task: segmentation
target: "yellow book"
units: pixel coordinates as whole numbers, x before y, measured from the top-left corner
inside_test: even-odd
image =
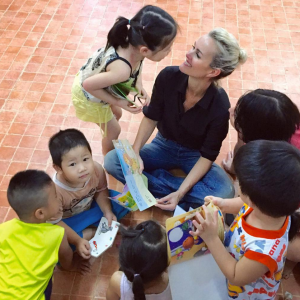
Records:
[[[166,220],[166,227],[168,242],[168,253],[170,264],[173,264],[191,259],[193,257],[202,255],[208,252],[206,245],[203,240],[199,237],[194,237],[188,233],[190,231],[195,231],[195,228],[192,222],[195,218],[196,212],[199,212],[205,219],[205,213],[202,207],[200,207],[193,210],[177,216],[175,216]],[[218,234],[223,243],[224,237],[224,233],[225,229],[224,224],[224,219],[222,213],[218,207],[211,202],[205,205],[207,206],[208,210],[213,213],[216,210],[218,210]]]

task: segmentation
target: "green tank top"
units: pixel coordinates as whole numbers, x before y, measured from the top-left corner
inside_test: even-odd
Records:
[[[0,300],[20,299],[41,300],[45,299],[44,292],[53,274],[54,267],[58,261],[58,253],[64,234],[64,229],[56,225],[45,223],[38,224],[26,223],[17,219],[13,219],[0,225]]]

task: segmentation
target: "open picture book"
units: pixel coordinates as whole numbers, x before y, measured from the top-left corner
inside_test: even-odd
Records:
[[[195,218],[196,213],[199,212],[204,219],[205,217],[205,213],[202,207],[200,207],[190,211],[173,217],[166,220],[166,227],[168,243],[168,253],[170,265],[174,264],[191,259],[194,257],[200,256],[209,252],[203,240],[199,237],[194,237],[188,232],[196,230],[192,222]],[[211,201],[206,206],[210,212],[218,211],[218,234],[223,243],[224,237],[224,233],[225,229],[224,224],[224,219],[222,213],[219,208],[215,206]]]
[[[138,210],[142,211],[156,204],[156,200],[153,195],[149,192],[148,187],[148,183],[147,178],[143,175],[139,173],[139,168],[140,168],[138,160],[132,147],[127,140],[112,140],[117,153],[126,182],[123,192],[115,197],[109,198],[132,211]]]
[[[116,236],[119,229],[120,223],[113,221],[112,222],[111,226],[108,226],[108,220],[104,217],[102,217],[99,223],[98,227],[94,236],[89,242],[91,249],[91,255],[94,257],[98,257],[109,248],[112,247],[114,241]]]

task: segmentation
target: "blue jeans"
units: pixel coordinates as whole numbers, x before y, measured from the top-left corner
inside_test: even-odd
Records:
[[[185,178],[173,176],[168,170],[176,168],[181,168],[187,175],[202,155],[197,151],[184,147],[173,141],[165,139],[159,132],[151,143],[144,146],[140,151],[140,155],[144,163],[144,174],[148,179],[148,188],[155,198],[161,198],[169,194],[178,190]],[[201,180],[195,184],[185,196],[180,200],[179,205],[186,210],[190,207],[196,208],[202,205],[206,196],[211,195],[226,198],[232,198],[234,195],[234,188],[231,181],[224,170],[216,164],[213,163],[211,168]],[[104,158],[104,166],[107,172],[125,185],[125,179],[115,150],[111,150]]]

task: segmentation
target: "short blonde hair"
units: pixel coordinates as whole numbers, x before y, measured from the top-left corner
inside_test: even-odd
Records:
[[[244,63],[247,59],[247,54],[245,50],[240,47],[238,42],[235,37],[224,28],[216,28],[211,31],[207,34],[215,41],[217,48],[217,53],[213,59],[210,65],[212,68],[221,70],[220,74],[213,79],[216,80],[223,78],[231,74],[239,65]]]

